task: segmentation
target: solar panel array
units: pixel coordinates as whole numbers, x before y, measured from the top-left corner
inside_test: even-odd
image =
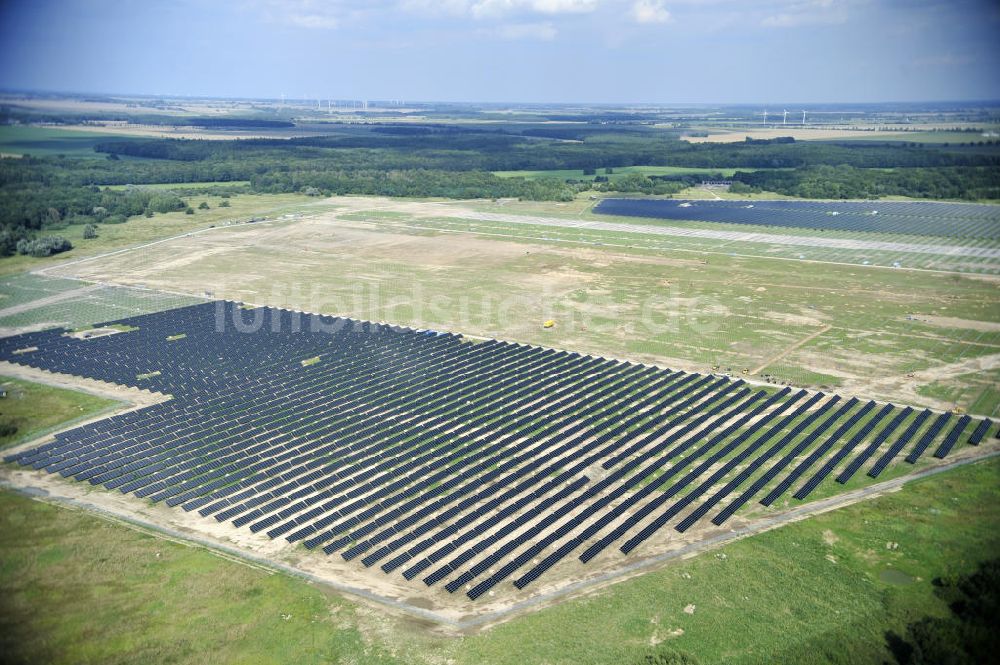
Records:
[[[804,499],[832,473],[844,484],[869,463],[868,477],[876,477],[910,445],[907,460],[914,462],[940,437],[936,458],[950,454],[973,419],[964,416],[945,433],[950,416],[799,390],[753,388],[740,379],[678,371],[494,340],[471,342],[455,335],[265,308],[246,310],[232,302],[207,303],[118,321],[131,331],[83,340],[56,329],[0,339],[0,358],[14,363],[168,393],[173,399],[61,432],[52,441],[7,457],[8,461],[169,505],[272,538],[279,538],[383,572],[478,598],[505,580],[522,589],[574,554],[584,565],[616,544],[626,555],[669,525],[684,532],[716,510],[711,522],[719,526],[758,495],[771,506],[815,467],[793,496]],[[979,420],[966,442],[978,446],[993,423]]]
[[[1000,209],[991,205],[932,202],[890,202],[755,201],[733,200],[705,201],[637,199],[609,199],[601,200],[594,208],[594,212],[608,215],[629,216],[682,221],[697,221],[793,228],[918,235],[955,238],[1000,239]]]

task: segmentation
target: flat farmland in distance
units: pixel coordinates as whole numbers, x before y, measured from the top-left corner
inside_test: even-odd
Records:
[[[215,297],[512,340],[701,371],[714,369],[766,381],[837,389],[851,394],[943,409],[957,406],[995,417],[1000,401],[1000,300],[997,276],[878,268],[860,265],[859,250],[835,252],[667,236],[654,242],[640,235],[531,224],[531,213],[545,212],[574,218],[590,204],[491,204],[439,203],[344,197],[332,200],[340,208],[305,219],[233,226],[55,270],[48,274],[201,295],[210,288]],[[524,217],[521,223],[476,219],[482,209]],[[541,327],[548,318],[557,322],[551,329]]]
[[[0,130],[0,154],[13,155],[51,156],[60,154],[77,157],[90,157],[102,159],[106,156],[93,151],[94,145],[113,138],[129,138],[120,134],[96,131],[81,131],[52,127],[9,125],[1,125]]]

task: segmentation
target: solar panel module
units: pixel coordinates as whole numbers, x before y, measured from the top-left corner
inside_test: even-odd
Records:
[[[894,408],[887,406],[868,419],[877,406],[806,391],[752,386],[742,379],[680,371],[495,340],[470,342],[458,335],[266,308],[245,309],[235,302],[215,302],[128,318],[131,331],[83,340],[49,329],[0,340],[0,360],[161,392],[171,399],[60,432],[44,443],[7,455],[6,461],[167,505],[265,538],[286,540],[406,580],[421,580],[478,598],[511,577],[510,589],[525,589],[581,549],[579,562],[587,563],[623,538],[622,552],[631,552],[689,505],[696,507],[676,528],[685,530],[747,483],[747,488],[711,521],[718,526],[777,480],[762,503],[770,504],[816,463],[823,467],[806,486],[813,487],[859,446],[865,446],[837,479],[850,478],[912,414],[908,407],[870,439],[875,423]],[[932,414],[920,412],[868,472],[873,478],[897,457]],[[950,416],[941,414],[907,457],[914,460],[938,438]],[[959,444],[969,419],[963,418],[943,439],[935,454],[943,457]],[[979,445],[993,423],[979,421],[967,443]],[[800,457],[801,463],[781,481],[781,474]]]

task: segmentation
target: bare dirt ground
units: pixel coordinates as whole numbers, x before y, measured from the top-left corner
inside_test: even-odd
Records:
[[[952,317],[948,317],[929,315],[918,315],[917,318],[921,321],[938,327],[952,329],[965,329],[983,332],[1000,332],[1000,323],[984,321],[969,320]]]
[[[917,389],[922,386],[934,383],[956,379],[970,375],[993,371],[1000,369],[1000,353],[997,353],[947,364],[935,366],[928,369],[909,373],[867,378],[853,377],[844,381],[840,389],[849,393],[884,395],[892,395],[894,399],[907,403],[926,403],[928,398],[919,394]],[[938,400],[937,408],[948,409],[952,405]]]

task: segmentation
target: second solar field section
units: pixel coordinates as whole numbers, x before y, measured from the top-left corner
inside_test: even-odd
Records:
[[[698,221],[818,230],[899,234],[991,240],[1000,240],[1000,206],[976,204],[956,204],[936,202],[887,202],[745,201],[734,200],[704,201],[633,199],[612,199],[602,199],[593,212],[610,215],[630,216],[679,221]]]
[[[132,331],[83,341],[54,330],[0,340],[0,357],[23,365],[169,393],[170,401],[101,420],[57,435],[54,441],[8,457],[8,461],[165,504],[274,539],[281,539],[391,575],[477,598],[504,582],[523,589],[561,562],[585,564],[598,557],[622,558],[655,537],[700,526],[720,526],[744,506],[806,500],[845,484],[878,477],[887,469],[944,457],[960,446],[978,445],[995,431],[991,422],[799,390],[755,388],[738,379],[685,372],[493,340],[472,343],[458,336],[264,308],[248,311],[221,301],[122,320]]]

